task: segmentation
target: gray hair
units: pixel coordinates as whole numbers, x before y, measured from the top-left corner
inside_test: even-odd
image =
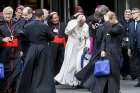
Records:
[[[4,13],[8,12],[13,14],[14,11],[12,7],[8,6],[7,8],[6,6],[3,10],[3,14]]]
[[[129,9],[127,9],[123,12],[126,13],[131,13],[131,10]]]

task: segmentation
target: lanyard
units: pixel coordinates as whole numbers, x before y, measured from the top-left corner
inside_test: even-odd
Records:
[[[11,22],[9,26],[7,22],[6,25],[11,35],[12,40],[14,37],[14,30],[12,26],[12,24]]]

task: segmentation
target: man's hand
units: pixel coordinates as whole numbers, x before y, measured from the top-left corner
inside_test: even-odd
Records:
[[[84,14],[79,12],[75,14],[74,13],[74,17],[76,17],[80,15],[82,15]]]
[[[2,39],[2,41],[7,43],[8,42],[12,41],[13,40],[9,37],[6,37]]]
[[[132,56],[131,49],[128,49],[128,56],[131,57]]]
[[[83,15],[79,15],[77,19],[77,21],[80,27],[83,26],[86,21],[86,17]]]
[[[101,51],[101,57],[105,57],[106,56],[106,52],[105,51]]]

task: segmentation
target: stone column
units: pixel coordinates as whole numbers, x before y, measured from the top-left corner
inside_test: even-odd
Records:
[[[40,2],[40,8],[44,8],[44,0],[40,0],[41,4]]]

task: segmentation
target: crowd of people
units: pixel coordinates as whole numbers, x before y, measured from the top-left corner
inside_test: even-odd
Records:
[[[140,87],[140,36],[140,28],[139,24],[140,18],[140,8],[127,9],[124,11],[123,20],[118,20],[116,13],[112,11],[105,5],[98,5],[92,15],[88,17],[84,14],[84,10],[80,6],[76,6],[73,15],[66,24],[61,21],[58,11],[49,11],[46,9],[37,9],[33,10],[31,7],[27,7],[19,5],[14,12],[13,8],[9,6],[4,8],[1,14],[0,19],[0,92],[3,93],[56,93],[55,85],[67,85],[73,88],[85,88],[94,93],[120,93],[120,79],[127,80],[125,79],[139,80],[135,87]],[[100,67],[97,67],[99,62],[101,62]],[[103,72],[98,73],[99,70]]]

